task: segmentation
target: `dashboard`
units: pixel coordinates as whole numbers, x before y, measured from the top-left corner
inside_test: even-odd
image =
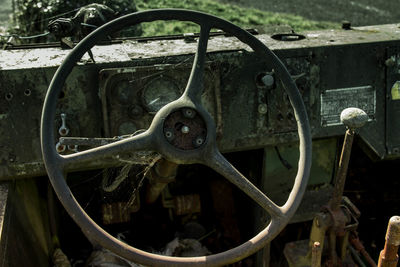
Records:
[[[257,33],[257,37],[275,52],[288,68],[301,93],[309,115],[313,139],[318,140],[344,135],[344,128],[339,119],[340,111],[351,106],[362,108],[369,116],[369,123],[359,132],[372,156],[382,159],[400,157],[399,123],[396,119],[400,112],[400,98],[397,93],[400,76],[400,43],[395,34],[400,32],[399,25],[383,25],[346,30],[335,30],[304,33],[304,38],[286,41],[275,40],[266,34]],[[57,123],[55,146],[59,145],[60,153],[68,154],[99,142],[107,142],[147,128],[156,112],[163,106],[179,97],[185,88],[196,48],[196,34],[193,39],[180,36],[173,38],[147,38],[119,39],[109,43],[96,46],[92,49],[93,58],[86,54],[70,74],[57,102]],[[217,127],[217,138],[221,152],[243,151],[297,142],[296,120],[287,96],[269,63],[260,61],[245,45],[235,38],[220,33],[212,36],[209,41],[205,77],[205,89],[201,101],[213,117]],[[69,51],[54,45],[16,46],[0,51],[0,179],[5,180],[46,175],[41,158],[39,131],[42,105],[49,83],[57,68]],[[60,138],[82,137],[65,145],[60,146]],[[107,162],[90,168],[107,167]]]

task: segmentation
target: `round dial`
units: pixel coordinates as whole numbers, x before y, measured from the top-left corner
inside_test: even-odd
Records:
[[[133,92],[132,86],[129,82],[128,80],[122,80],[116,84],[114,92],[115,92],[118,102],[123,105],[130,104],[132,100],[132,90]]]
[[[179,98],[180,94],[180,91],[178,87],[172,80],[162,77],[153,80],[146,84],[143,92],[143,96],[144,104],[149,113],[154,113],[161,109],[165,105]]]

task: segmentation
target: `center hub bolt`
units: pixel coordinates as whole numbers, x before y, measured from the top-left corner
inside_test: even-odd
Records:
[[[184,125],[183,127],[182,125],[181,131],[184,135],[185,134],[189,133],[190,129],[188,126]]]

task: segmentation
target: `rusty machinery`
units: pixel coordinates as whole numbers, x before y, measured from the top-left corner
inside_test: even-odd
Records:
[[[342,111],[340,118],[342,122],[347,128],[345,135],[335,180],[333,193],[329,204],[323,207],[322,211],[316,215],[313,222],[309,240],[303,241],[295,241],[286,245],[284,252],[290,266],[310,266],[314,267],[327,266],[356,266],[349,254],[349,250],[356,250],[363,256],[370,266],[378,266],[367,252],[358,237],[356,230],[358,226],[358,219],[361,213],[357,208],[348,198],[343,196],[351,150],[356,129],[361,128],[368,120],[368,116],[363,110],[356,108],[348,108]],[[398,247],[400,243],[400,218],[397,216],[391,218],[387,231],[385,247],[382,251],[379,258],[379,266],[396,266],[398,258],[397,253]],[[355,256],[358,260],[357,264],[363,264],[356,254]],[[349,249],[350,243],[352,247]]]
[[[278,41],[260,33],[257,38],[275,50],[288,67],[302,95],[310,118],[314,154],[317,159],[312,166],[322,167],[312,174],[305,198],[295,216],[296,223],[312,219],[320,204],[326,207],[315,217],[311,238],[302,244],[288,244],[286,252],[294,251],[296,255],[306,255],[297,262],[317,266],[323,262],[338,263],[347,261],[347,244],[351,243],[353,248],[368,257],[355,232],[360,211],[347,199],[342,197],[350,148],[354,133],[349,129],[346,134],[345,145],[331,202],[327,204],[320,196],[332,194],[331,177],[334,169],[336,141],[344,132],[337,111],[349,106],[362,107],[372,121],[357,132],[379,158],[399,158],[398,111],[398,87],[400,58],[398,37],[392,34],[399,28],[395,25],[369,26],[360,30],[338,30],[307,33],[297,41],[289,42]],[[197,33],[190,38],[139,38],[116,40],[93,48],[94,61],[84,56],[71,73],[68,84],[58,95],[58,105],[55,114],[55,129],[59,128],[59,152],[75,154],[83,148],[126,143],[142,135],[131,135],[135,131],[149,126],[154,114],[164,105],[181,95],[190,72],[189,62],[196,50]],[[218,146],[222,153],[263,148],[267,159],[276,161],[266,166],[265,176],[272,174],[271,179],[260,187],[271,197],[269,190],[282,197],[291,183],[282,180],[290,176],[266,167],[280,167],[290,173],[298,160],[291,158],[297,139],[295,118],[288,99],[274,71],[265,67],[265,62],[259,62],[256,53],[247,51],[241,42],[219,32],[210,32],[210,40],[204,74],[205,92],[202,96],[207,109],[215,120]],[[30,134],[38,129],[41,105],[50,79],[69,51],[50,46],[46,47],[2,50],[1,79],[5,94],[0,100],[2,125],[0,179],[5,180],[31,178],[45,175],[39,144],[39,135]],[[163,189],[175,179],[176,163],[158,158],[147,172],[147,196],[141,204],[150,205],[161,195],[163,208],[169,208],[175,215],[201,211],[199,196],[195,194],[168,195]],[[203,146],[202,130],[206,130],[201,119],[192,121],[183,108],[181,113],[165,116],[166,123],[161,136],[167,139],[165,144],[191,151]],[[119,154],[108,159],[100,158],[93,162],[80,162],[64,167],[78,172],[98,168],[107,168],[133,158]],[[387,236],[387,242],[380,261],[382,265],[395,262],[398,243],[395,238],[396,223],[391,221]],[[121,203],[104,205],[104,213],[110,222],[125,222],[130,214],[114,217],[114,211],[120,212]],[[166,100],[154,92],[161,84],[174,93]],[[41,58],[39,53],[46,54],[47,61]],[[75,138],[69,136],[89,136],[86,138]],[[19,136],[19,142],[15,142],[14,136]],[[266,77],[269,81],[263,84]],[[152,101],[159,98],[163,101]]]

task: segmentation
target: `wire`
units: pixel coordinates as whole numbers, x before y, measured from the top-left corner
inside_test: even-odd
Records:
[[[77,8],[73,10],[56,15],[55,15],[51,17],[47,18],[37,21],[32,22],[27,24],[22,24],[19,26],[29,26],[40,23],[47,21],[64,16],[65,15],[75,12],[81,9],[81,7]]]
[[[50,32],[45,32],[40,34],[29,36],[16,36],[17,38],[22,39],[32,39],[46,36],[50,34]]]
[[[23,26],[29,26],[47,21],[67,15],[71,13],[73,13],[81,9],[81,7],[80,7],[67,12],[66,12],[43,19],[39,21],[35,21],[28,24],[20,24]],[[50,34],[50,32],[45,32],[40,34],[29,36],[20,36],[15,34],[7,35],[0,34],[0,38],[10,38],[12,37],[17,38],[23,40],[29,39],[33,39],[46,36]],[[80,24],[83,26],[96,28],[99,26],[83,23]]]
[[[40,34],[29,36],[20,36],[16,34],[6,35],[0,34],[0,38],[9,38],[14,37],[22,40],[31,39],[42,37],[46,36],[50,34],[50,32],[45,32]],[[83,26],[94,28],[98,28],[98,26],[90,24],[85,23],[81,23],[82,27]]]
[[[45,32],[40,34],[29,36],[21,36],[14,34],[8,35],[4,35],[0,34],[0,38],[12,38],[12,37],[23,40],[30,39],[32,39],[46,36],[50,34],[50,32]]]
[[[90,24],[84,23],[79,23],[83,26],[95,28],[98,28],[98,26]]]

